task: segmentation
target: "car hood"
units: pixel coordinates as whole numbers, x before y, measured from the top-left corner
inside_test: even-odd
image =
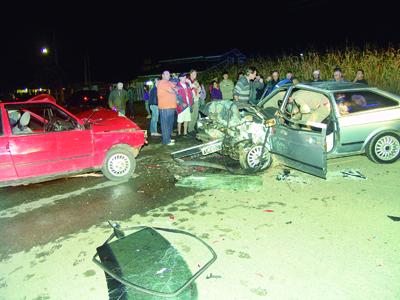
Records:
[[[135,123],[127,118],[123,116],[119,116],[118,113],[108,109],[102,108],[98,108],[94,109],[91,109],[75,115],[85,123],[90,123],[92,130],[97,131],[123,131],[133,129],[141,130],[139,126]]]

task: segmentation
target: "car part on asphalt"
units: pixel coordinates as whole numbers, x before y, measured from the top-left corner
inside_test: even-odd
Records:
[[[393,216],[389,216],[388,214],[388,217],[392,220],[398,222],[396,221],[400,221],[400,217]]]
[[[97,252],[93,257],[93,262],[105,271],[110,299],[158,299],[162,298],[185,299],[197,299],[197,288],[194,281],[217,259],[217,255],[209,245],[195,235],[181,230],[155,227],[141,226],[126,228],[125,231],[136,231],[130,234],[124,234],[118,226],[109,222],[113,229],[113,233],[103,244],[97,248]],[[177,249],[160,233],[161,231],[186,236],[199,242],[211,253],[211,258],[201,266],[198,263],[197,270],[193,275],[186,262]]]
[[[367,177],[363,175],[360,171],[356,170],[349,170],[345,171],[341,171],[341,172],[343,175],[343,177],[356,177],[358,178],[367,179]]]
[[[281,181],[286,180],[290,175],[290,170],[288,169],[284,169],[282,174],[279,174],[276,178],[276,180]]]
[[[221,174],[202,174],[200,175],[193,175],[185,177],[175,178],[177,179],[176,186],[183,187],[188,187],[198,189],[202,189],[206,190],[211,189],[217,189],[240,190],[258,190],[262,187],[263,183],[261,176],[237,175],[232,175],[228,174],[221,176]]]
[[[207,278],[205,279],[219,279],[223,277],[219,275],[214,275],[211,273],[205,277]]]

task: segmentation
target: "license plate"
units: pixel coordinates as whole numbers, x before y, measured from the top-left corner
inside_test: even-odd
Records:
[[[219,144],[215,144],[202,148],[201,151],[204,156],[205,155],[213,153],[221,150],[222,148],[222,143],[217,143]]]

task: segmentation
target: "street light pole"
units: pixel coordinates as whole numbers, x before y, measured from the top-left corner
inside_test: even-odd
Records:
[[[55,30],[53,30],[53,40],[54,56],[55,64],[58,68],[59,63],[58,60],[58,54],[56,44],[56,39]]]

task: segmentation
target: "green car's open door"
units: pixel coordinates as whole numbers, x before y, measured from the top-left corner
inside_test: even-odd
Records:
[[[285,165],[316,176],[326,179],[327,168],[326,141],[326,124],[301,121],[291,120],[281,115],[277,116],[277,123],[271,133],[269,142],[271,147],[270,152],[278,155]]]

